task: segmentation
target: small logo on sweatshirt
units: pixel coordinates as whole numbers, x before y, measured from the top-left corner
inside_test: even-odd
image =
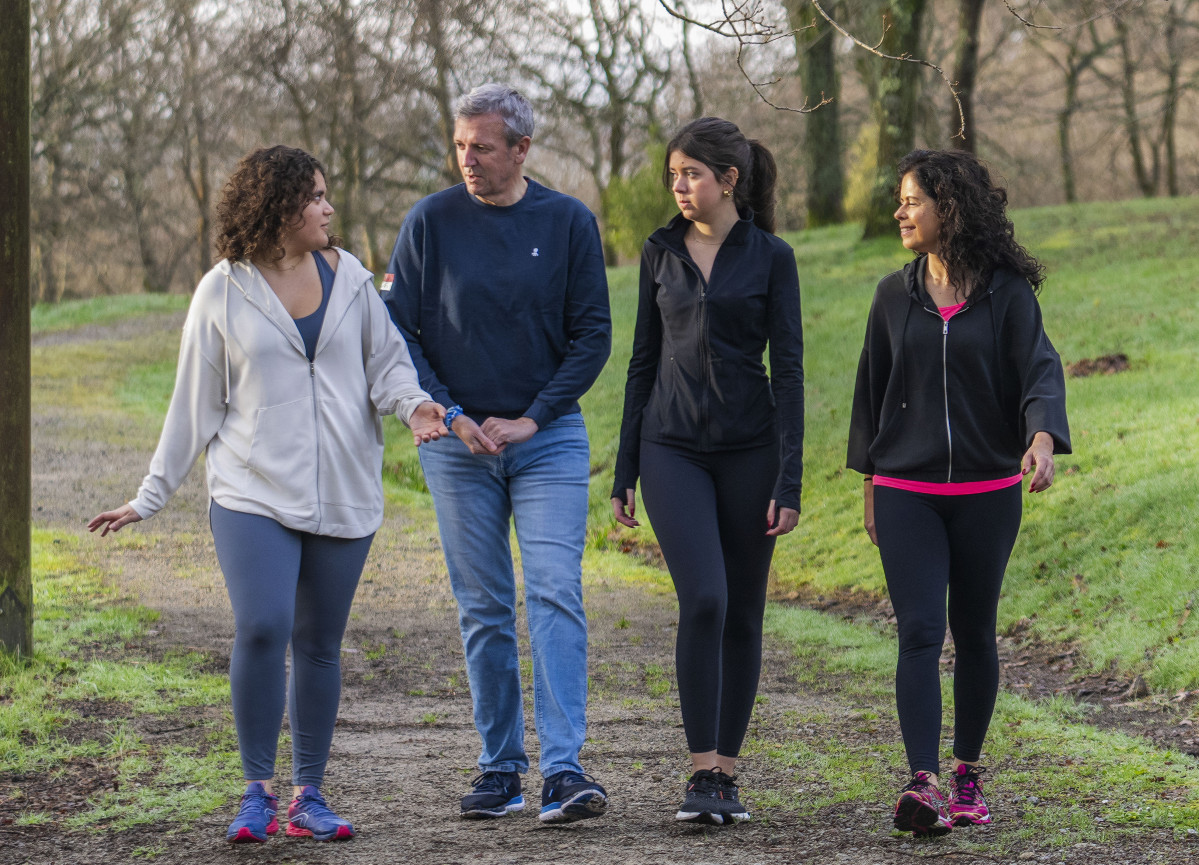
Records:
[[[381,289],[381,292],[387,293],[392,289],[394,282],[394,274],[390,273],[387,273],[384,278]]]
[[[532,251],[532,256],[535,257],[539,257],[539,248],[534,247]]]

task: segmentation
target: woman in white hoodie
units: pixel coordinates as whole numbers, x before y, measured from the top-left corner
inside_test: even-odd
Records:
[[[264,842],[279,830],[272,781],[285,699],[293,741],[293,799],[288,811],[288,835],[337,840],[353,837],[353,827],[328,808],[320,792],[340,696],[340,645],[358,579],[383,512],[381,415],[395,413],[411,428],[416,446],[446,435],[443,410],[420,387],[406,347],[375,290],[372,275],[327,232],[331,215],[321,163],[302,150],[277,145],[245,155],[226,185],[218,207],[220,263],[198,284],[184,328],[174,392],[151,468],[133,501],[92,519],[88,529],[105,534],[156,514],[180,485],[201,452],[205,452],[212,532],[237,624],[230,671],[234,714],[247,789],[226,838],[232,843]],[[290,685],[284,679],[288,644],[292,649]]]

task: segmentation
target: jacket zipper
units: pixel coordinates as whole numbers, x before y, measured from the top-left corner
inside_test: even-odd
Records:
[[[321,506],[320,485],[320,430],[315,379],[315,370],[314,361],[309,360],[311,396],[312,394],[314,436],[316,452],[314,461],[315,467],[317,516],[317,528],[314,533],[319,534],[323,515]]]
[[[953,440],[949,412],[947,370],[947,348],[948,320],[943,320],[942,335],[943,392],[948,452],[948,470],[946,482],[952,482],[953,460]]]
[[[947,342],[949,321],[942,318],[942,376],[945,424],[948,452],[948,467],[946,483],[952,482],[953,462],[953,439],[949,411],[948,386]],[[925,311],[940,317],[940,313],[922,306]],[[970,307],[965,307],[956,314],[960,315],[968,311]]]
[[[708,444],[709,384],[711,379],[710,358],[710,347],[708,343],[706,325],[706,298],[707,282],[700,273],[699,333],[699,340],[701,364],[704,374],[704,382],[701,394],[701,413],[700,422],[701,444],[705,450]]]

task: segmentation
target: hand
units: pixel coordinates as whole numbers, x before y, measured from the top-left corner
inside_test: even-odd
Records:
[[[126,504],[118,509],[102,513],[92,519],[88,524],[88,532],[93,532],[102,527],[101,537],[105,536],[110,532],[116,532],[125,525],[142,520],[141,516],[134,510],[130,504]]]
[[[878,546],[877,534],[874,516],[873,495],[873,483],[871,479],[867,479],[864,483],[863,491],[864,499],[864,526],[872,543],[876,546]]]
[[[502,451],[503,447],[493,442],[470,417],[464,414],[460,414],[455,418],[454,433],[468,448],[471,453],[478,454],[496,455]]]
[[[530,418],[524,417],[513,420],[490,417],[483,422],[482,432],[491,439],[498,448],[497,452],[502,451],[508,444],[521,443],[531,439],[539,428],[536,422]]]
[[[424,401],[412,413],[409,419],[409,425],[413,434],[414,445],[419,446],[423,443],[437,440],[444,436],[448,436],[449,431],[444,425],[444,419],[446,412],[444,407],[434,401]]]
[[[1052,485],[1055,473],[1053,452],[1054,446],[1052,437],[1048,432],[1038,431],[1034,437],[1030,447],[1023,457],[1021,464],[1022,474],[1027,475],[1031,468],[1036,467],[1029,485],[1029,492],[1034,493],[1046,490]]]
[[[615,519],[622,525],[632,528],[638,527],[640,523],[635,518],[635,490],[626,488],[626,498],[613,497],[611,500]]]
[[[787,534],[795,528],[798,522],[799,514],[797,510],[785,507],[777,509],[777,525],[776,521],[776,500],[772,499],[769,504],[767,515],[768,536],[777,536]]]

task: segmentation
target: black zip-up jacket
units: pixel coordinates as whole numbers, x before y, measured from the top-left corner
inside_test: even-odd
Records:
[[[707,452],[741,449],[779,442],[780,472],[774,490],[775,506],[800,510],[804,408],[803,348],[799,283],[794,252],[784,241],[755,226],[751,214],[743,214],[719,248],[707,283],[686,249],[683,237],[691,222],[680,215],[648,238],[641,259],[639,302],[612,495],[622,499],[638,478],[641,439]],[[771,373],[769,377],[762,360],[768,345]]]
[[[975,293],[961,311],[945,322],[923,286],[924,254],[879,282],[871,308],[855,386],[848,449],[847,467],[866,474],[929,482],[963,482],[1001,479],[1019,473],[1021,460],[1038,430],[1052,435],[1056,453],[1071,453],[1066,407],[1064,377],[1060,358],[1044,331],[1040,309],[1029,282],[1006,269],[994,273],[987,290]]]

